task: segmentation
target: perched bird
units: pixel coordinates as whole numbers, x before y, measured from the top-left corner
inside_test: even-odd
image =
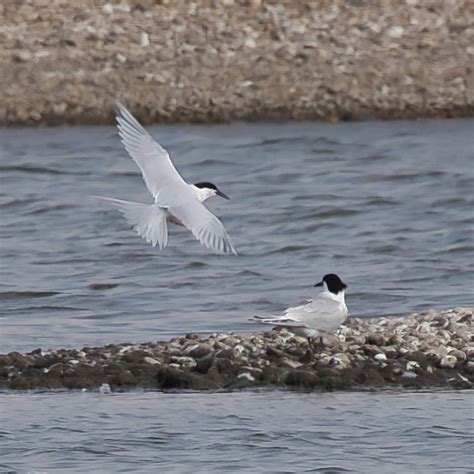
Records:
[[[281,316],[254,316],[253,321],[280,327],[284,327],[296,335],[306,337],[311,345],[318,336],[322,342],[323,335],[334,334],[339,327],[347,317],[348,311],[345,302],[345,290],[347,287],[336,274],[326,274],[321,281],[313,286],[318,287],[322,286],[325,289],[313,299],[306,304],[286,309]]]
[[[122,213],[138,234],[153,245],[163,249],[168,244],[168,222],[189,229],[197,240],[214,252],[221,254],[231,253],[238,254],[221,221],[203,205],[204,201],[214,195],[230,199],[211,182],[201,182],[194,184],[187,184],[176,170],[167,151],[158,143],[151,136],[122,104],[118,101],[116,118],[120,137],[125,148],[140,169],[147,187],[154,198],[154,204],[145,204],[98,196],[94,196],[106,201],[115,207]]]

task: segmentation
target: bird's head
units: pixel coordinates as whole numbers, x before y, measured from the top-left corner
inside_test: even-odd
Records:
[[[193,185],[197,188],[198,199],[202,202],[211,197],[216,195],[226,199],[231,199],[227,195],[219,190],[215,184],[208,182],[200,182]]]
[[[323,286],[327,290],[337,295],[339,292],[343,291],[347,288],[346,284],[342,282],[338,275],[334,274],[326,274],[319,283],[318,283],[313,286],[318,287]]]

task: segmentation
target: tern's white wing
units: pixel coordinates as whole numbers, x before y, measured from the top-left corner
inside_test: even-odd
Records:
[[[182,178],[177,171],[172,163],[168,153],[162,146],[158,144],[133,116],[120,102],[117,102],[117,120],[120,137],[125,148],[142,172],[143,178],[149,190],[154,197],[156,203],[166,206],[173,202],[173,196],[190,193],[189,186]]]
[[[181,205],[177,206],[171,206],[168,208],[169,212],[180,220],[193,234],[203,245],[217,253],[232,253],[237,255],[237,252],[232,243],[223,225],[218,218],[211,213],[203,204],[194,197],[186,201]]]

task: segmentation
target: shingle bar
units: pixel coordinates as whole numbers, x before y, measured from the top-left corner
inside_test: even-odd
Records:
[[[121,99],[142,122],[205,122],[260,119],[309,120],[321,119],[331,121],[374,118],[450,117],[474,115],[474,28],[474,2],[470,0],[387,0],[380,2],[357,0],[203,0],[199,1],[105,0],[50,0],[29,2],[0,2],[0,76],[2,83],[0,107],[0,125],[79,123],[86,124],[113,123],[114,99]]]
[[[0,389],[97,389],[102,383],[108,383],[114,391],[138,388],[209,390],[272,386],[312,390],[340,390],[379,387],[411,387],[416,388],[435,387],[472,388],[474,383],[474,350],[473,307],[438,311],[433,310],[404,317],[387,317],[371,319],[349,319],[341,329],[339,335],[325,339],[323,347],[310,348],[306,339],[294,336],[286,331],[244,334],[217,334],[210,336],[191,334],[165,341],[136,344],[113,344],[102,347],[85,347],[81,350],[63,349],[52,352],[43,352],[40,348],[26,355],[16,352],[0,355]]]

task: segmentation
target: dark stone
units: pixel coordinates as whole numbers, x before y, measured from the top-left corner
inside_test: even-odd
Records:
[[[266,348],[266,355],[271,359],[281,359],[286,356],[285,355],[284,352],[275,348],[270,345],[269,344]]]
[[[363,345],[362,348],[363,351],[366,355],[373,356],[377,354],[382,352],[376,345],[372,345],[366,344],[367,345]]]
[[[366,339],[367,344],[372,345],[378,346],[382,346],[386,344],[386,338],[381,334],[379,334],[375,333],[368,336]]]
[[[12,364],[13,365],[17,368],[21,370],[29,365],[29,359],[25,356],[15,351],[16,352],[11,352],[7,354],[7,357],[11,360]]]
[[[7,355],[1,354],[0,357],[0,367],[4,366],[8,366],[12,365],[12,361],[10,357]]]
[[[123,371],[123,372],[116,374],[111,380],[111,384],[115,386],[119,386],[134,385],[136,384],[136,378],[128,371]]]
[[[121,358],[123,361],[131,363],[136,363],[140,362],[142,363],[145,357],[150,357],[150,353],[146,351],[142,350],[133,350],[135,351],[130,351],[125,353]]]
[[[191,351],[189,352],[189,356],[195,359],[198,359],[206,356],[212,352],[212,348],[209,345],[201,344],[200,345]]]
[[[380,371],[380,368],[375,366],[370,363],[366,363],[365,365],[361,367],[355,372],[353,376],[356,383],[371,386],[376,386],[384,384],[384,378]]]
[[[0,377],[5,377],[5,378],[9,376],[9,371],[8,367],[2,366],[0,366]]]
[[[195,340],[200,339],[200,336],[198,334],[194,333],[189,333],[187,334],[186,334],[185,338],[189,340]]]
[[[214,382],[199,375],[168,367],[160,369],[156,377],[158,386],[163,389],[186,389],[205,390],[218,388],[219,385]]]
[[[314,355],[312,351],[308,348],[304,353],[299,359],[299,362],[305,364],[309,364],[313,361],[314,357]]]
[[[195,371],[202,374],[206,374],[209,370],[213,364],[215,359],[213,355],[211,354],[208,355],[197,360],[197,364],[193,371]]]
[[[231,360],[235,358],[234,352],[233,349],[224,349],[218,352],[217,352],[215,356],[218,358],[222,359],[226,359]]]
[[[408,361],[414,361],[418,363],[421,367],[422,369],[426,369],[430,365],[430,361],[426,354],[423,353],[419,351],[412,351],[414,352],[409,352],[404,354],[402,357]],[[418,372],[416,367],[412,369],[414,372]]]
[[[191,389],[191,384],[189,376],[189,373],[176,369],[168,367],[164,367],[159,370],[156,376],[157,382],[160,388],[167,389],[178,388],[187,389]]]
[[[54,364],[62,360],[62,358],[54,354],[49,355],[48,353],[48,355],[39,357],[33,361],[32,366],[36,368],[40,368],[40,369],[49,367]]]
[[[37,380],[39,385],[40,386],[48,389],[55,390],[64,388],[64,386],[61,379],[57,377],[53,376],[50,376],[50,374],[47,374]]]
[[[10,382],[9,388],[13,389],[24,390],[31,388],[33,385],[33,381],[26,378],[21,375],[17,375],[12,378]]]
[[[100,385],[98,381],[94,381],[90,379],[82,377],[67,376],[62,379],[63,386],[69,389],[91,389],[96,387]]]
[[[64,364],[61,362],[57,362],[48,368],[48,370],[47,374],[51,376],[62,376],[64,372]]]
[[[318,376],[314,371],[295,369],[287,372],[285,379],[285,384],[292,386],[296,386],[308,388],[312,388],[318,385],[319,381],[320,381]]]
[[[36,378],[40,376],[44,373],[43,370],[36,368],[29,366],[31,367],[27,367],[21,371],[21,375],[26,378]]]
[[[123,364],[121,364],[117,362],[109,362],[108,364],[103,367],[104,374],[114,374],[112,375],[119,373],[124,370],[123,369]]]
[[[262,383],[267,384],[271,384],[275,385],[285,383],[285,381],[281,380],[282,376],[282,372],[274,367],[270,366],[266,366],[262,371],[261,378]]]

